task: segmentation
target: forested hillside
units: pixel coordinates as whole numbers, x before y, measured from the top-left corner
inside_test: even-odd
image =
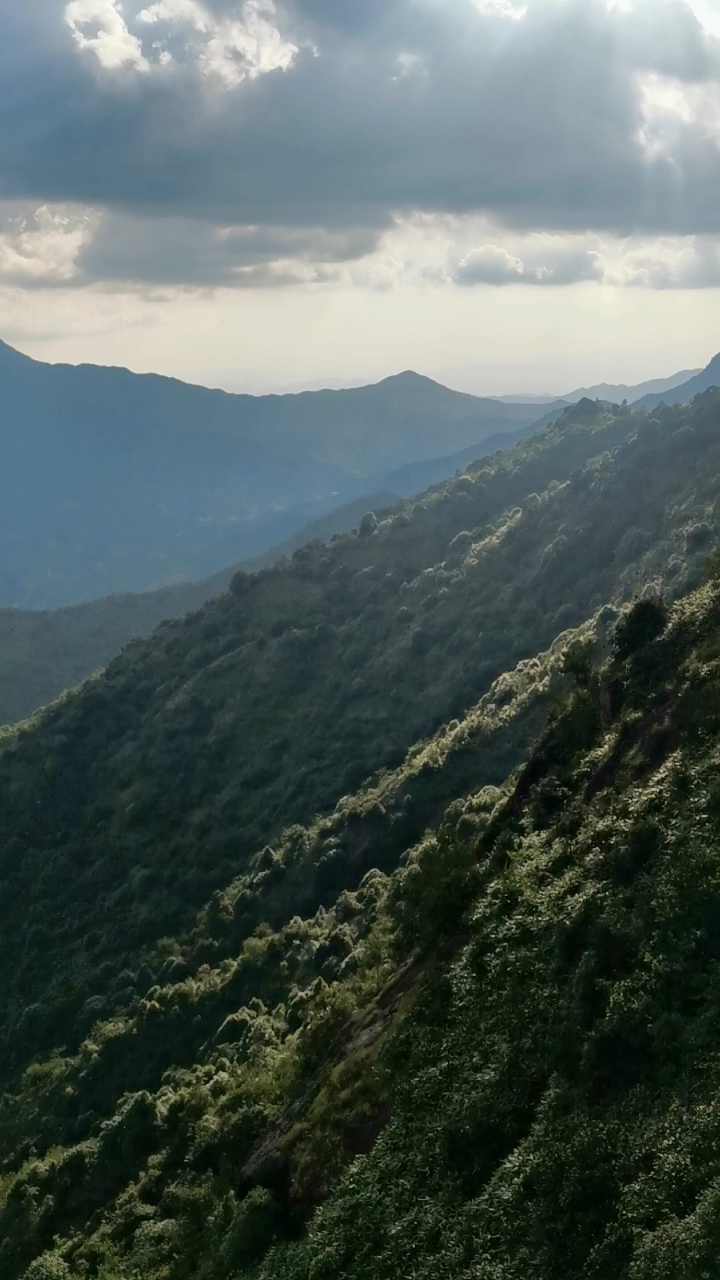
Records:
[[[0,409],[3,437],[3,466],[0,475],[0,607],[54,608],[125,591],[142,591],[212,574],[235,561],[259,554],[338,505],[384,486],[368,479],[405,465],[476,446],[484,437],[540,420],[545,406],[507,405],[458,393],[409,371],[369,387],[281,396],[234,395],[152,375],[137,376],[124,369],[42,364],[0,343]]]
[[[554,426],[440,484],[409,508],[298,552],[290,563],[234,576],[228,594],[126,649],[103,673],[38,719],[0,738],[2,1108],[0,1112],[0,1267],[9,1280],[229,1278],[451,1276],[700,1280],[714,1255],[716,955],[714,950],[719,588],[698,588],[720,528],[720,391],[650,417],[581,401]]]
[[[106,665],[130,640],[147,635],[161,622],[195,610],[225,590],[239,566],[235,565],[206,579],[182,583],[153,592],[117,595],[53,611],[0,609],[0,726],[24,719]],[[285,541],[249,562],[245,567],[254,569],[292,555],[295,550],[316,538],[328,539],[336,532],[354,527],[366,512],[368,500],[381,510],[400,501],[393,493],[381,493],[344,505],[306,526]]]

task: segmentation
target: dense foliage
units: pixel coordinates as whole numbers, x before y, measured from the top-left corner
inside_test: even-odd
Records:
[[[178,948],[161,984],[93,1026],[76,1055],[51,1054],[28,1068],[1,1112],[6,1149],[0,1254],[5,1274],[34,1280],[86,1276],[178,1280],[199,1276],[307,1277],[494,1276],[613,1280],[697,1280],[713,1274],[720,1175],[718,1089],[720,822],[717,781],[720,722],[720,590],[712,584],[668,611],[648,601],[618,628],[614,654],[602,669],[581,666],[591,638],[577,637],[561,665],[585,674],[515,781],[501,790],[486,786],[449,805],[437,830],[406,851],[392,874],[375,870],[312,915],[290,914],[302,868],[322,866],[321,852],[349,840],[348,824],[391,824],[397,795],[366,794],[307,831],[296,827],[254,859],[249,874],[212,902],[199,921],[196,941],[217,941],[221,960],[199,966]],[[264,923],[237,948],[238,917],[267,889],[285,923]],[[444,771],[460,726],[424,749],[421,767]],[[654,609],[655,639],[646,638]]]
[[[473,706],[500,674],[553,642],[558,633],[581,622],[608,599],[631,596],[640,582],[661,577],[680,589],[701,564],[713,535],[715,478],[720,470],[717,392],[691,409],[668,410],[656,423],[582,403],[560,424],[431,491],[422,502],[379,523],[369,516],[356,533],[302,549],[290,563],[233,578],[232,591],[182,621],[164,625],[151,640],[133,643],[94,681],[47,713],[33,730],[7,733],[0,759],[4,846],[0,854],[0,877],[5,883],[0,954],[7,977],[0,994],[0,1018],[13,1029],[11,1058],[54,1046],[62,1028],[63,1042],[77,1043],[73,1026],[85,1002],[102,994],[156,939],[184,932],[208,898],[242,872],[251,856],[288,824],[309,821],[378,770],[398,768],[410,746]]]
[[[328,538],[359,523],[370,502],[377,511],[398,501],[394,494],[381,492],[336,508],[249,562],[233,566],[206,579],[181,583],[152,592],[118,595],[52,611],[0,609],[0,726],[25,719],[104,666],[130,641],[149,634],[161,621],[182,616],[226,590],[237,568],[255,569],[289,556],[315,538]]]
[[[127,649],[104,673],[28,727],[6,732],[0,754],[3,1089],[0,1105],[0,1268],[9,1280],[64,1280],[98,1274],[108,1280],[436,1276],[699,1280],[713,1271],[715,1179],[720,1178],[715,1135],[719,806],[715,795],[720,704],[720,588],[715,584],[720,393],[708,393],[689,408],[659,410],[655,419],[582,403],[556,426],[431,491],[410,510],[363,518],[356,532],[305,549],[288,565],[234,577],[229,595]],[[526,765],[513,776],[550,712],[551,723]]]

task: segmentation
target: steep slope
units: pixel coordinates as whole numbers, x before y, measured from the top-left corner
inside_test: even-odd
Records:
[[[33,1064],[1,1106],[0,1261],[9,1280],[78,1280],[89,1272],[122,1280],[205,1280],[246,1276],[264,1280],[394,1280],[396,1276],[559,1280],[704,1280],[715,1273],[720,1178],[718,917],[720,913],[720,587],[714,583],[667,609],[650,598],[620,618],[611,610],[499,684],[470,717],[410,753],[405,764],[306,829],[295,827],[252,859],[245,875],[213,900],[184,944],[167,942],[162,978],[143,995],[128,971],[110,1016],[97,1005],[86,1013],[88,1036],[73,1056],[53,1055]],[[503,735],[553,698],[556,714],[525,767],[499,789],[485,784]],[[376,845],[382,866],[363,875]],[[264,921],[247,937],[247,919]]]
[[[3,466],[0,476],[0,605],[38,608],[59,606],[116,592],[156,587],[198,575],[195,558],[229,533],[248,532],[248,548],[239,539],[231,556],[203,565],[202,574],[218,570],[231,561],[268,549],[277,536],[258,546],[257,524],[280,509],[334,498],[333,506],[367,491],[364,476],[470,446],[486,435],[528,423],[540,415],[529,406],[506,406],[454,392],[409,372],[372,387],[284,396],[237,396],[151,375],[137,376],[123,369],[42,365],[2,345],[0,349],[0,407],[2,412]],[[301,514],[294,528],[308,521]]]
[[[635,614],[609,669],[589,684],[554,725],[507,799],[490,814],[483,794],[450,815],[444,830],[412,855],[400,891],[418,933],[455,877],[453,900],[439,936],[454,936],[455,957],[429,969],[412,1010],[383,1023],[369,1060],[346,1067],[335,1091],[329,1080],[308,1119],[315,1167],[359,1124],[375,1117],[366,1155],[338,1182],[301,1243],[277,1245],[257,1272],[265,1278],[466,1277],[555,1280],[702,1280],[717,1273],[717,1208],[720,1191],[718,913],[720,909],[720,828],[717,779],[720,733],[720,599],[716,590],[701,593],[677,609],[663,638],[649,639],[664,620]],[[260,1226],[258,1192],[216,1238],[241,1275],[253,1246],[248,1219]],[[265,1243],[282,1234],[282,1218],[266,1228]],[[352,1152],[340,1154],[338,1173]]]
[[[73,1169],[73,1214],[85,1237],[93,1218],[100,1235],[83,1256],[107,1259],[113,1248],[104,1240],[117,1197],[126,1198],[128,1174],[140,1151],[119,1160],[96,1142],[100,1120],[117,1112],[116,1131],[125,1129],[126,1093],[151,1090],[161,1107],[169,1072],[186,1063],[200,1081],[220,1054],[228,1053],[246,1014],[236,1014],[244,1001],[257,1045],[269,1033],[268,1047],[292,1068],[285,1082],[262,1081],[270,1062],[249,1064],[261,1087],[248,1115],[246,1098],[234,1123],[235,1181],[265,1127],[270,1144],[269,1166],[277,1165],[275,1121],[304,1077],[306,1092],[350,1011],[346,1001],[315,1010],[319,1018],[295,1063],[290,1042],[282,1046],[264,1013],[267,999],[271,1010],[283,992],[297,1007],[288,1015],[298,1029],[315,1001],[339,976],[360,978],[359,992],[370,998],[391,975],[398,958],[381,930],[389,882],[379,868],[391,869],[423,831],[441,821],[448,803],[471,787],[478,775],[500,780],[571,681],[563,673],[563,643],[504,677],[464,720],[411,751],[402,766],[339,804],[333,814],[304,829],[292,826],[272,849],[261,850],[249,862],[246,874],[217,896],[186,939],[168,940],[146,959],[158,968],[157,983],[143,1000],[136,998],[152,980],[149,971],[122,974],[123,989],[88,1002],[81,1017],[90,1037],[71,1059],[55,1053],[26,1069],[15,1094],[0,1098],[0,1263],[9,1276],[52,1241],[69,1208],[64,1190],[51,1205],[46,1174],[60,1186]],[[139,1145],[145,1158],[159,1151],[158,1134],[146,1133]],[[148,1092],[131,1102],[132,1127],[147,1109]],[[41,1215],[28,1214],[24,1189],[33,1184]],[[190,1131],[182,1120],[178,1156],[185,1159]],[[596,651],[600,653],[608,622],[597,620]],[[577,641],[587,643],[596,633],[588,627]],[[179,1118],[184,1106],[179,1097],[172,1105]],[[499,794],[486,787],[484,803]],[[247,938],[258,919],[266,922]]]
[[[654,419],[583,403],[546,431],[431,492],[411,509],[303,551],[288,565],[234,577],[230,594],[128,649],[100,676],[28,727],[3,734],[0,755],[0,922],[2,1077],[0,1112],[0,1267],[9,1280],[57,1280],[91,1271],[125,1280],[236,1276],[262,1265],[265,1276],[459,1274],[480,1264],[511,1275],[584,1276],[637,1278],[634,1183],[651,1173],[670,1105],[707,1067],[711,1030],[693,1008],[671,1006],[670,988],[712,1009],[713,954],[692,970],[697,930],[714,930],[714,906],[696,896],[700,862],[682,863],[684,831],[705,832],[696,857],[712,849],[702,788],[646,789],[637,814],[623,808],[627,789],[657,777],[670,752],[705,750],[704,779],[713,777],[719,596],[709,588],[678,608],[665,635],[665,610],[648,598],[618,630],[611,670],[593,675],[621,602],[642,589],[680,593],[699,579],[720,518],[720,393],[705,394],[691,407],[661,409]],[[621,896],[667,847],[666,870],[643,915],[612,927],[625,899],[607,903],[613,876]],[[502,801],[496,790],[574,679],[581,690]],[[657,847],[642,826],[657,803],[663,826]],[[683,896],[665,937],[658,908]],[[665,1266],[662,1232],[649,1257]],[[593,614],[592,626],[552,641]],[[607,828],[594,825],[609,796]],[[676,1075],[657,1076],[666,1054]]]
[[[12,1073],[34,1052],[78,1044],[85,1001],[103,996],[124,969],[137,969],[145,949],[190,927],[200,906],[244,869],[255,851],[289,824],[308,821],[379,770],[397,768],[411,745],[476,704],[500,673],[550,645],[559,632],[581,623],[605,601],[630,598],[642,583],[654,580],[679,593],[691,584],[712,540],[720,512],[715,500],[720,472],[719,394],[708,394],[691,409],[662,410],[656,421],[582,404],[557,425],[429,493],[424,501],[376,526],[374,516],[362,521],[359,533],[303,549],[290,564],[234,577],[230,592],[183,621],[164,624],[150,640],[131,643],[102,676],[49,711],[31,731],[6,732],[0,759],[2,921],[0,952],[5,980],[0,995],[0,1024],[9,1034],[2,1069]]]
[[[654,394],[648,394],[639,398],[632,406],[637,410],[652,410],[660,404],[676,404],[687,403],[697,395],[720,385],[720,353],[710,361],[706,368],[698,372],[692,377],[676,386]]]
[[[183,616],[225,591],[238,567],[255,568],[274,563],[314,539],[325,539],[359,524],[369,505],[380,511],[400,501],[393,493],[378,493],[350,503],[303,527],[299,532],[244,566],[235,565],[209,578],[140,594],[118,595],[54,611],[0,609],[0,726],[25,719],[107,664],[131,640],[148,634],[162,621]]]

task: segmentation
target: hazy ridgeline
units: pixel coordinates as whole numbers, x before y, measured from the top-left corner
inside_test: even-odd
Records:
[[[399,468],[477,447],[485,437],[531,425],[548,413],[548,405],[511,405],[458,393],[410,372],[371,386],[348,390],[259,397],[229,394],[153,375],[135,375],[124,369],[41,364],[0,343],[0,381],[3,403],[3,467],[0,477],[0,607],[53,608],[120,592],[138,592],[209,575],[285,540],[313,520],[366,493],[396,492],[390,474]]]

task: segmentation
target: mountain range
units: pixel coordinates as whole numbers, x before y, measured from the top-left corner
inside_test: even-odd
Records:
[[[0,958],[0,1268],[6,1280],[216,1280],[389,1280],[400,1275],[555,1280],[697,1280],[713,1273],[716,1250],[718,1027],[720,632],[720,390],[652,413],[584,399],[538,432],[434,485],[423,494],[256,572],[237,571],[224,595],[128,646],[103,671],[28,723],[0,734]]]
[[[135,375],[123,369],[42,364],[0,343],[0,403],[3,415],[4,466],[0,478],[0,607],[51,609],[126,592],[135,593],[211,576],[243,560],[256,557],[342,505],[379,491],[409,495],[484,452],[484,440],[499,448],[557,416],[566,402],[512,403],[455,392],[409,371],[366,387],[275,396],[234,395],[152,375]],[[600,399],[630,399],[643,392],[638,405],[651,408],[663,398],[678,402],[718,380],[716,363],[683,382],[684,374],[632,388],[603,385],[590,389]]]
[[[638,409],[652,410],[662,403],[671,404],[679,404],[689,401],[695,396],[714,386],[720,385],[720,353],[709,362],[708,366],[674,388],[645,395],[639,398],[633,406]]]
[[[650,379],[634,385],[603,382],[577,388],[559,395],[519,393],[501,395],[494,398],[505,404],[551,404],[559,400],[568,403],[575,403],[584,398],[607,400],[612,403],[620,403],[624,400],[633,403],[646,394],[669,391],[702,371],[698,368],[680,371],[668,377]],[[436,375],[439,381],[471,393],[480,394],[477,387],[483,384],[485,376],[482,366],[470,366],[462,368],[447,368]]]
[[[538,422],[503,431],[453,454],[412,462],[393,471],[376,472],[356,483],[365,495],[338,506],[337,494],[316,502],[291,504],[286,510],[233,526],[235,530],[189,558],[188,581],[142,593],[112,594],[89,603],[53,610],[0,609],[0,724],[23,719],[108,662],[130,639],[147,634],[161,621],[194,610],[226,588],[234,572],[241,564],[252,569],[294,553],[299,547],[316,538],[325,539],[360,522],[364,512],[390,506],[499,449],[506,448],[557,417],[560,411],[555,401],[552,406],[534,405],[533,413],[543,413]],[[720,361],[717,357],[701,374],[677,386],[677,398],[686,399],[689,390],[702,390],[720,379]],[[602,385],[591,391],[628,393],[644,389]],[[399,384],[389,380],[378,394],[397,393]],[[676,387],[680,374],[674,378],[657,381],[655,385]],[[404,375],[399,383],[412,388],[414,375]],[[32,371],[49,367],[30,363]],[[428,382],[428,387],[442,393],[442,388]],[[451,392],[449,405],[456,404]]]
[[[0,609],[0,726],[26,718],[102,667],[132,639],[149,634],[160,622],[193,611],[225,590],[237,569],[253,570],[291,555],[314,540],[328,541],[333,535],[359,525],[364,513],[397,506],[406,498],[484,455],[508,447],[532,432],[532,426],[486,438],[483,444],[444,458],[414,464],[377,478],[393,485],[394,492],[371,492],[308,523],[259,554],[239,561],[232,558],[237,547],[231,536],[222,542],[229,566],[210,576],[140,593],[115,594],[94,601],[53,610]],[[287,528],[294,529],[299,507],[260,526],[264,535],[282,536]],[[241,543],[248,551],[265,540],[258,537],[255,542],[246,534]]]
[[[583,398],[598,399],[620,404],[626,399],[628,403],[636,405],[646,395],[657,395],[661,396],[686,384],[697,375],[703,372],[699,368],[681,371],[667,378],[651,379],[636,385],[601,383],[579,388],[569,393],[564,394],[559,398],[570,403],[576,403]]]
[[[478,445],[485,436],[527,425],[542,415],[533,406],[510,406],[457,393],[409,372],[371,387],[283,396],[232,395],[152,375],[135,375],[123,369],[42,364],[0,345],[0,402],[3,425],[3,467],[0,478],[0,606],[52,608],[122,591],[140,591],[214,573],[234,561],[261,553],[313,519],[350,500],[388,486],[377,478],[397,468]]]

